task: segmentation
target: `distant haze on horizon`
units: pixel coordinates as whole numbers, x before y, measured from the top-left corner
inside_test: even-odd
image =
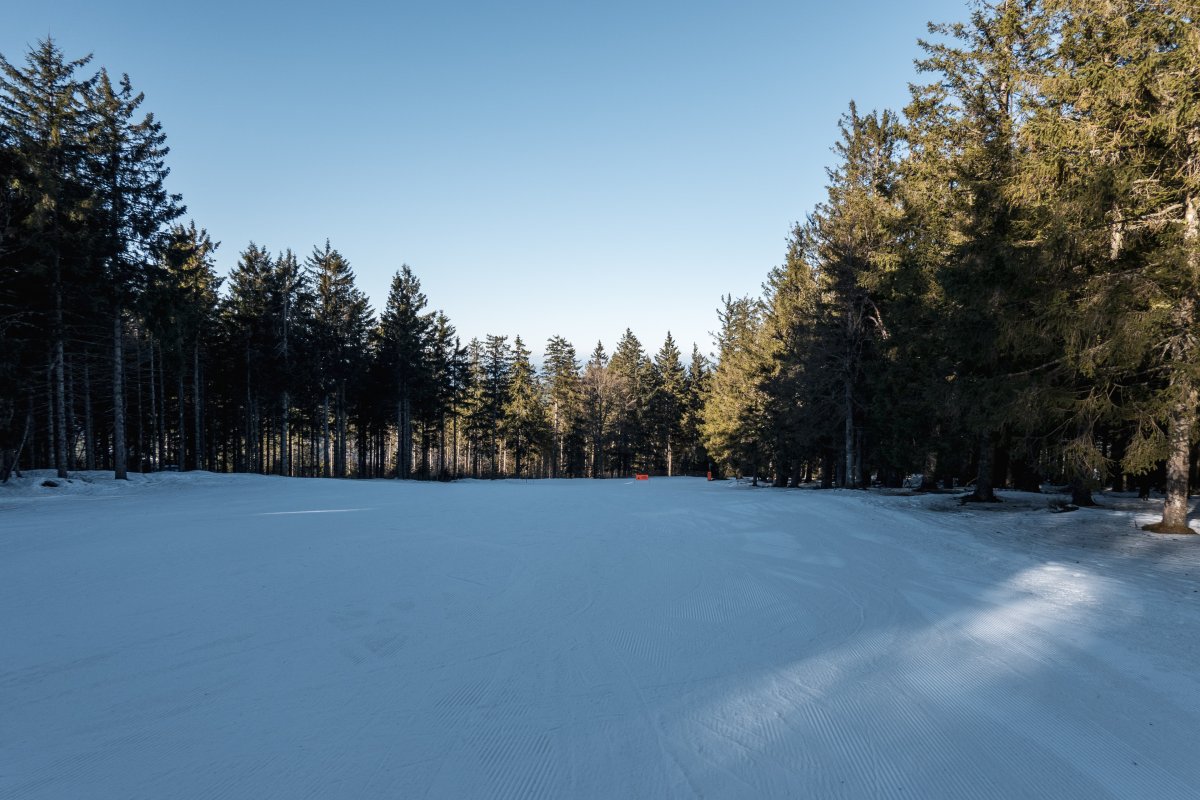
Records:
[[[583,361],[599,339],[609,352],[627,326],[653,355],[670,329],[686,358],[694,342],[709,354],[721,295],[758,295],[769,270],[782,261],[789,228],[821,200],[838,118],[852,98],[863,109],[904,106],[926,22],[963,20],[968,7],[960,0],[909,3],[658,3],[650,7],[622,0],[590,7],[553,3],[397,4],[387,9],[299,2],[273,9],[217,0],[199,12],[141,2],[80,3],[73,0],[51,5],[15,4],[0,35],[0,54],[18,64],[35,41],[50,34],[70,59],[93,52],[92,68],[128,74],[169,137],[170,188],[183,195],[190,217],[222,243],[216,258],[224,276],[251,239],[275,253],[289,247],[302,258],[327,239],[348,258],[377,311],[385,304],[392,273],[407,262],[421,281],[431,309],[445,310],[464,341],[491,333],[520,336],[536,356],[556,333],[572,341]]]

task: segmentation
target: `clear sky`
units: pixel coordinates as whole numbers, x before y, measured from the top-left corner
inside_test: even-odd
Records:
[[[925,22],[964,19],[965,0],[894,2],[673,2],[569,2],[225,2],[186,3],[60,0],[52,3],[10,2],[0,26],[0,53],[17,62],[37,39],[52,35],[70,58],[93,52],[94,65],[129,74],[169,136],[172,191],[183,193],[189,216],[222,243],[217,259],[224,274],[251,239],[275,252],[290,247],[303,257],[326,238],[350,260],[377,308],[383,304],[392,273],[404,262],[414,268],[433,307],[444,309],[465,339],[490,333],[520,335],[537,354],[550,334],[565,335],[585,357],[599,338],[609,350],[627,326],[654,352],[670,329],[686,353],[694,340],[708,353],[721,294],[758,294],[769,269],[782,261],[788,229],[820,200],[838,117],[852,98],[864,109],[903,106]]]

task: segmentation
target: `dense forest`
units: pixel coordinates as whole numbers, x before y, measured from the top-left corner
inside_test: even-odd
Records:
[[[184,217],[183,199],[167,192],[166,136],[131,83],[67,58],[47,39],[17,63],[0,61],[0,479],[19,468],[143,470],[181,468],[345,477],[585,477],[722,472],[753,476],[780,486],[973,485],[973,500],[992,501],[997,485],[1034,489],[1045,480],[1068,484],[1078,504],[1103,487],[1162,486],[1167,496],[1160,531],[1185,531],[1200,395],[1197,292],[1200,288],[1200,34],[1194,3],[1123,0],[1008,0],[970,5],[966,22],[931,26],[909,103],[901,112],[848,110],[842,117],[824,201],[790,232],[783,264],[768,274],[761,297],[723,297],[714,360],[695,348],[687,359],[670,336],[652,356],[628,329],[611,355],[599,343],[585,361],[568,340],[552,338],[536,368],[527,343],[501,334],[463,343],[445,314],[431,309],[411,268],[401,267],[378,314],[357,287],[350,263],[326,241],[304,257],[249,244],[224,280],[214,270],[214,239]]]

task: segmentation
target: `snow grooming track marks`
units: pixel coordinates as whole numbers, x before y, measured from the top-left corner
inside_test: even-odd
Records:
[[[700,797],[1073,798],[1200,796],[1200,764],[1191,756],[1200,718],[1198,551],[1180,537],[1150,538],[1132,524],[1143,510],[1066,514],[933,511],[945,497],[881,497],[863,492],[785,491],[683,479],[408,484],[179,474],[120,486],[99,478],[66,496],[0,495],[0,798],[464,797],[679,798]],[[360,508],[340,514],[289,513]]]

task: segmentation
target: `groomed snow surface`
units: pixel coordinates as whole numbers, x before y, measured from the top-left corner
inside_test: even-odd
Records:
[[[124,485],[95,473],[54,489],[40,486],[44,473],[0,488],[0,797],[7,798],[1086,798],[1200,798],[1200,538],[1146,535],[1137,526],[1156,519],[1161,504],[1105,496],[1106,509],[1053,514],[1044,496],[1012,495],[1001,505],[959,507],[952,497],[768,489],[691,479],[464,482],[449,485],[182,474],[141,475]]]

